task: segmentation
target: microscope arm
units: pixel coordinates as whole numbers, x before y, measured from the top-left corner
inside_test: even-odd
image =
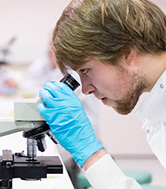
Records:
[[[36,108],[39,102],[40,104],[41,99],[37,97],[37,98],[30,99],[26,99],[18,100],[14,102],[14,117],[13,117],[6,119],[1,119],[0,122],[0,137],[6,135],[21,131],[27,131],[38,127],[42,125],[45,121],[45,120],[39,113],[36,109]]]
[[[36,128],[42,125],[44,123],[42,122],[28,122],[16,121],[13,119],[2,119],[4,120],[0,120],[0,137],[3,136],[7,135],[21,131],[26,131],[30,130],[34,128]]]
[[[40,114],[37,110],[37,105],[41,102],[43,101],[38,97],[30,99],[22,99],[14,102],[14,120],[17,121],[33,122],[34,121],[45,121],[44,117],[40,115]]]

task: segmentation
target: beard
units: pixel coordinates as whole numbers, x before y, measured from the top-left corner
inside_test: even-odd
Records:
[[[128,91],[126,96],[121,100],[119,100],[115,101],[116,106],[114,107],[113,107],[115,111],[119,113],[119,114],[126,115],[130,113],[133,110],[137,103],[139,99],[139,98],[143,92],[144,92],[148,85],[145,79],[142,77],[136,74],[131,74],[129,73],[131,77],[131,85],[129,90]]]
[[[139,99],[139,98],[143,92],[146,87],[144,86],[139,86],[139,88],[136,88],[138,89],[125,99],[120,101],[116,101],[117,106],[118,107],[114,108],[119,114],[126,115],[128,114],[133,110],[137,103]]]

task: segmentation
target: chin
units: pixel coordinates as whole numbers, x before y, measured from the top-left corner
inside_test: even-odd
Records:
[[[113,108],[116,112],[122,115],[126,115],[132,112],[133,109],[135,108],[136,102],[130,103],[117,103],[113,105],[113,103],[112,103],[108,101],[103,104],[107,105],[109,107]]]
[[[113,109],[116,111],[116,112],[122,115],[126,115],[132,112],[132,111],[135,107],[138,101],[138,98],[137,100],[131,101],[129,103],[129,101],[125,103],[118,103],[117,107]]]
[[[133,100],[119,101],[113,101],[115,102],[108,100],[110,99],[106,99],[102,100],[103,104],[109,107],[111,107],[118,113],[122,115],[126,115],[132,112],[132,111],[135,107],[135,106],[137,103],[139,98]]]
[[[117,109],[115,109],[116,112],[122,115],[127,115],[132,112],[133,109],[129,110],[128,109],[124,110],[119,109],[121,110]]]

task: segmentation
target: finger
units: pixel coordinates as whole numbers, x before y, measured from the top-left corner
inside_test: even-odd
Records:
[[[37,110],[43,117],[43,113],[44,114],[46,110],[46,106],[42,103],[39,103],[37,106]]]
[[[49,91],[44,89],[40,89],[39,94],[43,101],[48,107],[48,108],[52,108],[55,107],[55,102],[56,98],[52,96],[52,93],[51,95]]]
[[[48,90],[52,95],[53,96],[58,98],[62,97],[61,98],[64,96],[66,96],[66,94],[69,94],[73,92],[67,85],[61,82],[55,81],[51,81],[53,82],[46,83],[44,87],[44,89]]]

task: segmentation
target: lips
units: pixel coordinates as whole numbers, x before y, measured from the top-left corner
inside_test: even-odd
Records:
[[[108,99],[107,98],[102,96],[96,95],[94,94],[97,99],[100,100],[104,103],[106,103],[104,102]]]
[[[97,99],[102,101],[104,98],[107,98],[105,97],[100,97],[95,95],[95,96]]]

